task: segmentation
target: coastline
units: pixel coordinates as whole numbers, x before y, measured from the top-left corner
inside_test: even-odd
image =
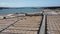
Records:
[[[34,12],[34,13],[13,13],[13,14],[5,14],[3,15],[3,14],[0,14],[0,16],[3,16],[3,17],[8,17],[9,19],[6,18],[6,19],[4,19],[2,18],[2,20],[0,20],[0,23],[1,25],[0,25],[0,29],[3,30],[3,31],[0,32],[3,34],[3,33],[6,33],[6,34],[10,32],[10,34],[15,33],[16,34],[16,33],[26,33],[29,34],[30,33],[30,34],[33,34],[34,33],[37,34],[37,33],[43,33],[43,34],[47,33],[50,34],[50,33],[59,33],[59,30],[60,28],[59,29],[60,19],[59,18],[60,18],[60,10],[56,10],[56,9],[55,10],[51,10],[51,9],[44,9],[42,10],[43,12]],[[9,26],[9,28],[6,28],[7,26]],[[57,30],[58,32],[55,31],[53,30]],[[14,21],[19,20],[17,22]],[[10,24],[11,26],[9,26]],[[2,27],[2,26],[4,26]],[[52,27],[52,26],[54,26]],[[49,28],[49,27],[51,27]],[[53,28],[55,28],[53,29]],[[44,18],[43,17],[44,17]],[[43,19],[42,18],[43,18]],[[10,22],[11,22],[11,23]],[[15,22],[15,23],[14,22]],[[11,24],[12,24],[12,25]],[[52,24],[52,25],[51,25]],[[57,28],[56,28],[57,27]],[[1,29],[2,28],[2,29]],[[5,28],[6,28],[6,29]],[[4,30],[3,30],[4,29]],[[17,30],[16,29],[17,29]],[[28,32],[29,31],[29,32]],[[53,31],[53,32],[52,32]]]

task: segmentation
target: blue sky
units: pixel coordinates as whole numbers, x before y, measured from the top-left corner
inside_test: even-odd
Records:
[[[60,6],[60,0],[0,0],[0,7],[40,7],[53,6]]]

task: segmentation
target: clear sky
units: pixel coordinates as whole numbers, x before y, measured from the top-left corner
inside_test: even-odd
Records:
[[[53,6],[60,6],[60,0],[0,0],[0,7],[40,7]]]

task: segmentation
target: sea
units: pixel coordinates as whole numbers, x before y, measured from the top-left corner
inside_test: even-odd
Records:
[[[15,8],[11,9],[0,9],[0,14],[6,14],[15,13],[26,12],[41,12],[41,10],[40,9],[36,9],[28,8],[20,8],[16,9],[18,8]]]

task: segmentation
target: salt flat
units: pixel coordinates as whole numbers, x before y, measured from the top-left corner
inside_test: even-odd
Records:
[[[50,34],[60,34],[60,15],[48,15],[47,18],[47,33]]]
[[[38,30],[39,30],[40,24],[41,23],[42,16],[25,16],[25,17],[18,17],[18,19],[19,21],[12,25],[3,31],[0,34],[37,34]],[[8,18],[6,22],[4,22],[3,19],[2,22],[4,22],[3,25],[4,25],[4,23],[6,23],[7,22],[7,24],[6,25],[9,25],[9,24],[11,21],[14,22],[14,20],[17,20],[17,19],[10,19],[10,21],[8,21]],[[8,22],[10,22],[8,23]]]
[[[4,29],[16,21],[17,21],[17,18],[14,18],[10,19],[4,19],[0,20],[0,31]]]

